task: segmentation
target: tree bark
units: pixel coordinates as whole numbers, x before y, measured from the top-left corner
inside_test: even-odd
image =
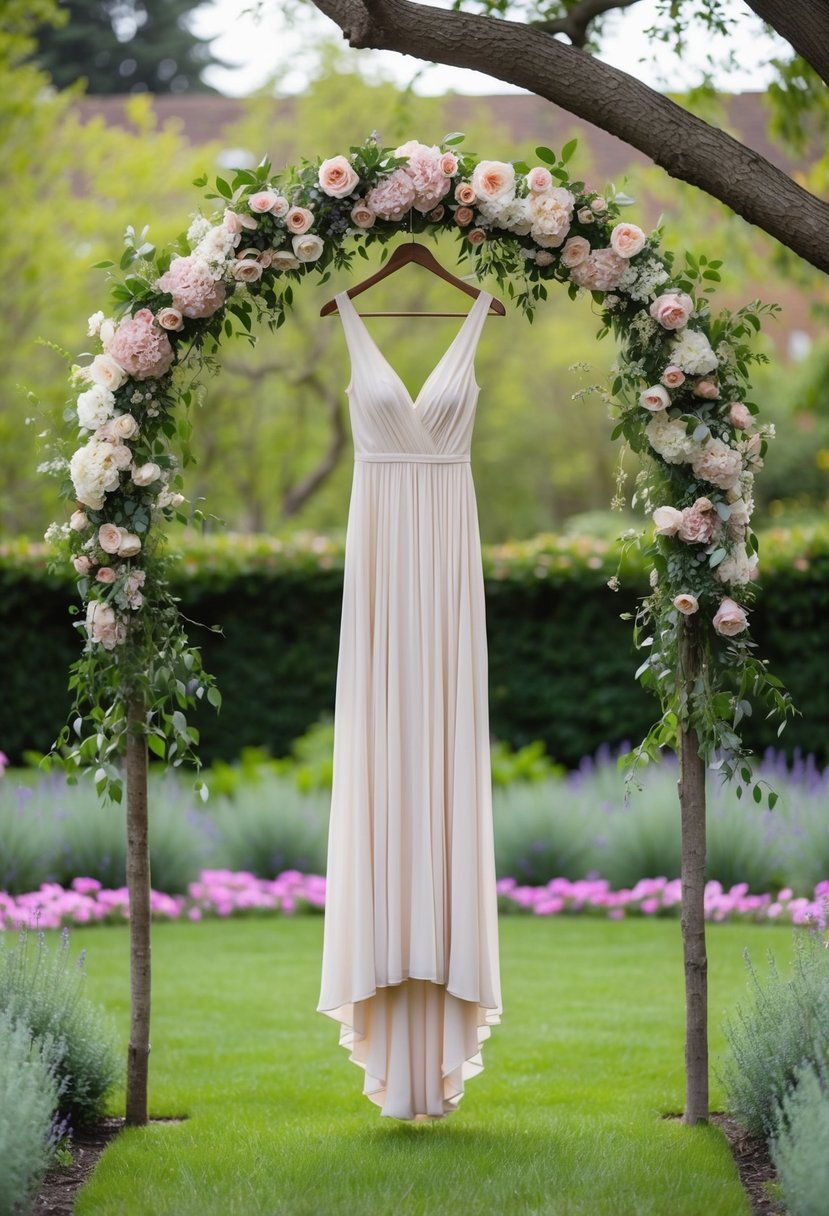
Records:
[[[491,17],[436,8],[408,0],[313,0],[314,5],[338,24],[352,46],[393,50],[425,60],[476,70],[524,88],[616,136],[645,154],[672,176],[700,188],[767,233],[820,270],[829,273],[829,204],[811,194],[763,157],[724,132],[699,119],[632,76],[530,26]],[[814,0],[786,0],[793,15],[809,7],[813,27],[829,40],[829,5],[818,11]],[[780,7],[771,0],[750,0],[755,11]]]
[[[696,731],[680,725],[679,746],[680,775],[678,784],[681,820],[681,881],[682,903],[681,921],[685,982],[685,1062],[686,1092],[684,1120],[689,1125],[707,1121],[709,1112],[707,980],[707,963],[704,908],[706,845],[706,811],[705,762],[700,753]],[[689,698],[700,669],[699,639],[694,621],[683,620],[679,656],[680,675]]]
[[[811,65],[824,81],[829,85],[829,7],[824,0],[746,0],[748,6],[781,36],[788,41],[796,52]]]
[[[127,884],[129,896],[131,1017],[127,1067],[126,1124],[131,1127],[148,1123],[148,1074],[151,995],[151,947],[150,934],[151,912],[150,900],[151,884],[148,821],[148,752],[145,732],[145,707],[141,697],[134,697],[128,703],[128,731],[126,751],[127,843]]]

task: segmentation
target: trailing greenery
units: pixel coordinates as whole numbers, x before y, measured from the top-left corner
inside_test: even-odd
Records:
[[[46,1047],[33,1040],[28,1025],[7,1010],[0,1009],[0,1216],[20,1216],[28,1210],[41,1178],[50,1163],[58,1137],[54,1116],[58,1101],[58,1087]]]
[[[535,886],[558,877],[576,879],[599,873],[615,889],[634,886],[641,878],[679,876],[680,830],[676,804],[676,766],[668,761],[645,772],[642,785],[626,802],[615,756],[606,749],[596,760],[587,758],[568,778],[526,779],[550,766],[535,747],[507,754],[510,771],[524,775],[493,789],[497,875]],[[205,774],[211,798],[202,804],[187,782],[151,774],[153,814],[152,873],[155,890],[183,895],[202,868],[244,870],[266,880],[285,870],[324,874],[330,790],[330,726],[320,726],[295,745],[301,759],[274,761],[251,749],[238,766],[218,763]],[[829,776],[803,761],[790,771],[780,757],[763,761],[759,774],[776,788],[781,798],[773,812],[736,796],[736,789],[714,782],[710,791],[707,875],[727,889],[743,882],[756,895],[789,888],[798,896],[812,896],[817,884],[829,878],[829,833],[825,814]],[[76,877],[90,878],[116,890],[124,885],[123,818],[110,806],[101,808],[89,781],[68,786],[61,777],[11,772],[0,782],[0,889],[15,895],[36,890],[46,880],[68,888]],[[503,768],[505,748],[496,764]]]
[[[517,748],[541,739],[553,758],[571,768],[605,742],[615,745],[642,737],[654,717],[651,701],[631,677],[637,660],[622,613],[635,610],[636,598],[648,588],[643,559],[629,551],[620,570],[621,589],[614,594],[606,585],[618,567],[618,549],[610,540],[544,536],[524,542],[487,547],[484,553],[489,634],[490,718],[493,735]],[[256,536],[178,542],[179,556],[169,573],[186,617],[191,642],[202,647],[205,665],[215,673],[224,695],[220,716],[201,708],[191,719],[200,730],[203,760],[235,760],[246,745],[263,746],[274,756],[286,755],[294,739],[333,708],[342,590],[342,542],[329,538],[301,536],[287,541]],[[806,657],[829,652],[829,526],[809,529],[772,530],[760,536],[764,558],[761,594],[753,614],[753,632],[802,711],[777,741],[777,728],[759,715],[743,723],[744,737],[756,750],[774,744],[828,758],[829,683],[815,679]],[[14,661],[4,673],[4,696],[0,705],[0,747],[17,763],[26,750],[48,751],[69,708],[64,672],[75,656],[76,637],[65,612],[75,596],[69,575],[48,573],[42,547],[19,544],[0,551],[0,627]],[[192,623],[223,627],[220,635]]]
[[[15,946],[0,938],[0,1011],[26,1028],[35,1041],[45,1045],[47,1056],[53,1065],[58,1088],[57,1110],[76,1127],[92,1122],[100,1113],[107,1094],[119,1075],[120,1065],[110,1022],[85,994],[84,954],[71,961],[68,931],[64,931],[56,948],[51,951],[44,935],[22,930]]]
[[[826,1211],[829,1192],[829,1069],[825,1060],[816,1066],[807,1066],[797,1071],[792,1088],[783,1098],[779,1110],[775,1135],[771,1142],[771,1151],[787,1216],[822,1216]]]
[[[725,1023],[730,1052],[723,1071],[729,1111],[750,1133],[771,1138],[779,1128],[779,1111],[791,1089],[803,1079],[803,1069],[822,1067],[829,1054],[829,951],[822,936],[799,934],[796,939],[792,972],[788,980],[781,975],[771,954],[768,960],[768,975],[761,981],[746,952],[753,996],[752,1005],[738,1007],[737,1014]]]

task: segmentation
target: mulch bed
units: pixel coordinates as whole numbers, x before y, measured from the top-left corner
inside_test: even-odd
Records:
[[[57,1166],[46,1173],[32,1211],[32,1216],[72,1216],[76,1194],[90,1176],[110,1141],[123,1129],[123,1118],[104,1118],[93,1128],[73,1136],[72,1146],[73,1162],[71,1166]],[[713,1113],[710,1118],[727,1138],[740,1180],[751,1204],[753,1216],[783,1216],[783,1207],[770,1196],[768,1184],[774,1182],[776,1176],[766,1143],[762,1138],[748,1135],[735,1120],[723,1113]],[[179,1122],[167,1119],[150,1122]]]

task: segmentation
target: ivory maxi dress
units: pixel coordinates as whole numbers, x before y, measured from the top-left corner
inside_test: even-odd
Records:
[[[442,1116],[454,1110],[462,1096],[465,1080],[482,1070],[481,1044],[501,1014],[490,770],[485,612],[479,532],[469,453],[478,393],[472,363],[491,297],[481,292],[448,349],[414,400],[376,345],[347,294],[336,297],[353,368],[348,393],[355,453],[354,475],[348,525],[335,713],[334,763],[320,1009],[341,1024],[340,1042],[365,1072],[364,1093],[390,1117]]]

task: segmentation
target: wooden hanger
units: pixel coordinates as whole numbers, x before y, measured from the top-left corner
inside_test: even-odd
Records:
[[[362,293],[378,282],[410,263],[414,262],[475,299],[482,293],[479,289],[453,275],[442,266],[427,247],[414,241],[397,246],[388,261],[379,271],[349,289],[346,294],[352,298]],[[414,316],[447,317],[465,316],[465,313],[445,312],[411,312],[394,311],[390,312],[366,312],[363,316],[409,317]],[[506,312],[504,304],[497,299],[491,298],[489,314],[503,316]],[[336,300],[331,299],[320,309],[320,316],[326,316],[338,310]]]

